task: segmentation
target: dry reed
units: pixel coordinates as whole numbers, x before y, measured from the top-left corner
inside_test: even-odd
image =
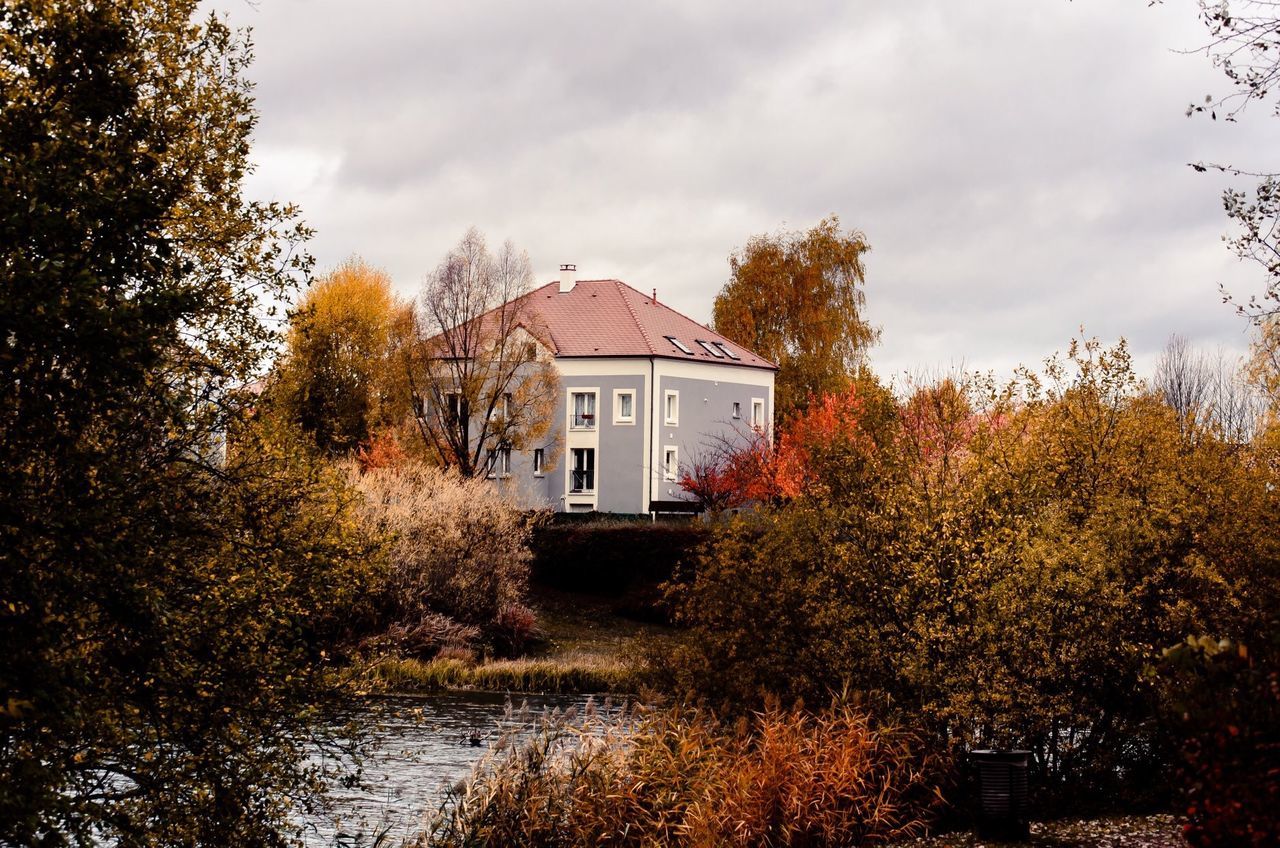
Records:
[[[531,739],[502,746],[451,796],[418,843],[425,848],[482,845],[535,845],[550,848],[598,846],[792,846],[800,848],[881,844],[922,834],[941,797],[936,787],[945,762],[928,752],[917,736],[894,727],[878,725],[858,709],[841,703],[819,713],[771,708],[727,727],[709,712],[689,708],[630,713],[548,724]]]

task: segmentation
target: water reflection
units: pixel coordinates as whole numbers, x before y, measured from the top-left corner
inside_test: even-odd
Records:
[[[585,708],[588,697],[565,695],[504,695],[497,693],[442,693],[418,698],[403,697],[370,699],[358,713],[347,717],[368,728],[376,747],[364,761],[361,784],[350,788],[335,782],[332,789],[333,808],[329,814],[312,816],[305,823],[304,839],[309,846],[370,845],[375,835],[385,832],[388,845],[396,845],[421,830],[425,817],[436,810],[443,800],[446,788],[466,777],[476,761],[485,754],[505,730],[530,731],[543,713]]]

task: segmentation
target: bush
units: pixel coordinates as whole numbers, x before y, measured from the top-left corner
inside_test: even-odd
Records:
[[[946,762],[927,753],[913,734],[889,726],[878,726],[864,713],[842,702],[815,715],[800,709],[771,708],[728,726],[707,711],[679,709],[600,716],[590,712],[583,721],[548,722],[534,738],[521,744],[507,738],[435,818],[424,841],[430,846],[537,844],[542,846],[655,845],[684,846],[824,846],[873,844],[920,834],[940,800],[936,784]]]
[[[886,694],[911,722],[963,747],[1018,747],[1032,750],[1040,812],[1150,806],[1171,799],[1174,755],[1168,727],[1158,722],[1158,692],[1149,671],[1159,647],[1208,628],[1236,637],[1264,631],[1265,612],[1276,605],[1275,564],[1280,561],[1280,491],[1273,466],[1256,446],[1229,444],[1206,430],[1182,434],[1177,417],[1134,378],[1123,347],[1108,352],[1087,345],[1072,350],[1073,375],[1060,363],[1049,368],[1050,390],[1031,380],[993,395],[947,383],[926,387],[886,412],[858,403],[819,405],[839,413],[802,446],[802,490],[789,501],[734,520],[717,534],[691,580],[671,593],[693,637],[653,666],[681,693],[715,704],[757,704],[765,693],[814,701],[844,684]]]
[[[1275,646],[1262,646],[1262,652],[1252,652],[1237,642],[1194,637],[1166,652],[1162,670],[1168,701],[1170,723],[1180,731],[1180,792],[1187,823],[1184,829],[1190,844],[1199,848],[1226,848],[1230,846],[1271,846],[1280,844],[1280,673],[1277,669]]]
[[[498,621],[503,608],[522,605],[528,585],[530,520],[483,480],[466,479],[448,471],[410,462],[393,468],[372,468],[362,473],[354,464],[349,466],[351,485],[364,496],[359,510],[364,524],[371,531],[390,538],[389,602],[394,620],[412,631],[439,626],[438,616],[446,616],[464,627],[478,628],[491,640],[511,629]]]
[[[608,595],[619,595],[669,580],[710,536],[709,528],[699,523],[672,524],[643,522],[611,522],[595,521],[588,523],[550,523],[537,527],[531,538],[533,579],[540,584],[567,591],[582,591]]]
[[[432,659],[445,652],[470,654],[481,633],[478,628],[459,624],[449,617],[436,613],[426,613],[416,622],[397,622],[392,624],[382,633],[364,642],[364,648],[393,652],[399,655],[421,659]]]

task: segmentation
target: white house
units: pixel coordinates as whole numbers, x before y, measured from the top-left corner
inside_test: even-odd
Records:
[[[593,511],[636,514],[682,510],[690,504],[678,485],[680,468],[715,443],[740,436],[753,427],[768,428],[773,412],[774,379],[777,366],[617,279],[576,280],[574,266],[565,265],[558,280],[530,293],[527,308],[537,319],[539,337],[553,355],[563,389],[547,445],[500,457],[489,474],[533,504],[561,511]]]

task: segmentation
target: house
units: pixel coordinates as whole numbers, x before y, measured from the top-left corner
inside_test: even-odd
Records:
[[[743,437],[753,428],[768,428],[772,419],[776,365],[711,330],[619,280],[576,280],[575,266],[564,265],[559,280],[537,289],[528,296],[528,309],[536,318],[538,338],[552,353],[562,388],[552,432],[545,447],[505,454],[489,473],[531,505],[569,512],[590,511],[636,514],[687,510],[690,505],[678,482],[682,467],[724,441]]]

